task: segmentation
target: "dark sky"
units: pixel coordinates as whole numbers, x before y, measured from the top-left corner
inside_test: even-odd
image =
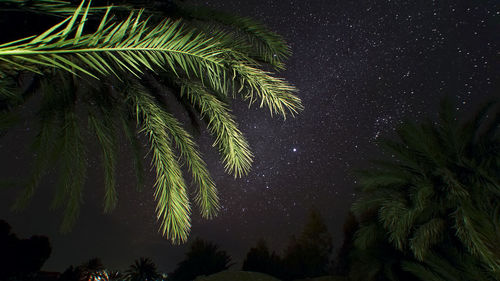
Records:
[[[216,152],[211,146],[213,139],[203,134],[198,140],[220,192],[222,207],[220,215],[212,221],[201,220],[195,209],[191,237],[199,237],[216,242],[233,256],[233,260],[240,263],[248,249],[261,237],[268,241],[272,249],[281,251],[291,234],[299,234],[309,208],[317,208],[325,218],[337,246],[342,242],[341,227],[347,211],[355,195],[353,169],[366,167],[369,159],[378,155],[374,141],[380,136],[388,135],[401,119],[417,120],[426,116],[435,117],[439,100],[445,95],[453,96],[459,116],[466,116],[480,103],[490,98],[500,96],[500,3],[495,0],[431,1],[251,0],[219,0],[195,3],[258,19],[287,39],[294,53],[288,63],[288,71],[278,74],[299,88],[305,110],[295,118],[270,117],[267,109],[250,108],[244,102],[234,102],[234,113],[255,154],[253,169],[248,176],[238,179],[225,175]],[[109,268],[123,269],[141,255],[151,257],[163,271],[170,272],[182,258],[187,246],[173,246],[157,232],[152,195],[153,178],[149,177],[146,189],[141,193],[135,192],[133,171],[130,165],[122,164],[119,171],[120,202],[112,214],[102,214],[102,174],[98,156],[89,159],[91,167],[85,192],[85,204],[75,227],[70,234],[58,234],[61,212],[48,210],[56,177],[53,173],[46,178],[32,204],[23,213],[15,214],[8,211],[8,203],[12,201],[15,190],[9,187],[1,191],[0,218],[5,218],[22,237],[43,233],[51,238],[53,252],[45,267],[49,270],[62,270],[71,264],[78,264],[92,257],[100,257]],[[34,136],[28,123],[0,139],[0,150],[3,179],[21,179],[27,175],[29,156],[26,140]],[[127,148],[123,145],[120,161],[128,164],[130,157]]]

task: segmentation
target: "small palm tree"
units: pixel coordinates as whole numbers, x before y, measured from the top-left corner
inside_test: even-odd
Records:
[[[32,178],[15,205],[18,210],[28,203],[47,168],[56,165],[59,158],[62,175],[53,203],[54,207],[65,206],[62,230],[68,230],[75,221],[80,209],[86,172],[85,134],[81,127],[86,124],[101,145],[105,179],[104,211],[111,211],[117,204],[118,194],[115,176],[118,136],[121,127],[133,149],[139,182],[142,178],[141,147],[138,135],[146,136],[156,175],[155,194],[157,216],[161,223],[161,232],[174,242],[185,241],[189,232],[191,208],[188,188],[182,170],[183,163],[197,187],[194,199],[206,219],[214,216],[219,208],[217,190],[193,139],[176,115],[169,111],[171,104],[166,97],[171,93],[192,119],[204,121],[218,148],[227,171],[238,178],[249,171],[253,157],[248,144],[229,109],[228,101],[238,95],[252,104],[257,101],[270,109],[271,114],[292,115],[303,109],[300,100],[294,95],[296,88],[260,68],[266,63],[277,69],[283,69],[283,59],[289,55],[289,49],[281,38],[253,21],[206,10],[199,10],[180,4],[176,10],[180,16],[191,15],[191,22],[166,18],[161,12],[146,9],[134,10],[134,5],[105,6],[93,7],[90,1],[83,0],[76,8],[68,2],[51,0],[38,1],[8,0],[0,4],[0,12],[3,5],[64,18],[61,22],[40,34],[0,45],[0,105],[0,134],[14,121],[12,114],[31,94],[16,89],[16,78],[21,73],[32,73],[30,87],[25,87],[42,96],[38,117],[40,121],[40,129],[34,145],[37,155]],[[202,29],[197,22],[213,18],[210,25],[205,24]]]
[[[135,263],[131,265],[125,274],[124,279],[128,281],[158,281],[163,277],[157,271],[156,264],[149,258],[141,258],[135,261]]]
[[[99,281],[102,279],[106,278],[107,274],[105,270],[104,266],[102,262],[99,258],[92,258],[78,267],[77,270],[79,273],[80,277],[80,281]]]
[[[398,250],[410,254],[418,261],[437,260],[432,255],[448,247],[454,248],[458,251],[475,258],[492,273],[498,274],[500,270],[500,231],[500,140],[499,136],[500,112],[493,110],[496,103],[489,103],[479,110],[474,117],[460,126],[456,120],[451,103],[445,100],[441,105],[440,118],[439,122],[428,121],[421,124],[406,122],[401,125],[397,131],[399,141],[385,140],[381,143],[393,157],[388,161],[376,161],[375,168],[361,173],[362,198],[354,204],[353,209],[358,216],[369,213],[375,214],[374,219],[362,223],[357,233],[357,241],[368,240],[376,227],[382,227],[387,233],[386,240]]]

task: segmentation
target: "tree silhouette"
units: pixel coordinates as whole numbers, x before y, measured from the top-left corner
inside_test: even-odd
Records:
[[[100,258],[93,258],[83,263],[79,266],[78,267],[78,271],[80,274],[80,280],[83,281],[98,281],[102,279],[107,275],[105,271],[105,268]]]
[[[340,248],[334,261],[333,268],[334,273],[339,275],[346,276],[349,272],[349,253],[353,250],[354,244],[354,236],[356,232],[359,227],[359,223],[356,218],[354,214],[350,211],[348,214],[343,226],[343,230],[344,238],[343,243]]]
[[[218,246],[210,242],[205,241],[197,237],[192,243],[189,250],[186,254],[186,258],[178,264],[177,268],[168,276],[170,280],[179,281],[190,281],[201,275],[209,275],[228,269],[231,265],[231,257],[226,252],[219,249]]]
[[[0,219],[0,280],[19,279],[23,279],[27,280],[37,273],[49,257],[51,252],[51,246],[48,238],[44,236],[33,236],[28,239],[19,239],[15,234],[11,232],[11,226],[6,222]]]
[[[280,278],[283,274],[282,263],[281,259],[274,251],[270,254],[266,241],[263,239],[259,239],[256,246],[253,248],[251,248],[247,254],[242,266],[242,270],[247,271],[251,271],[265,273],[275,277]]]
[[[83,0],[76,6],[71,2],[52,0],[37,1],[19,0],[5,0],[0,2],[0,12],[16,10],[63,20],[27,39],[6,42],[0,46],[0,121],[9,120],[34,92],[42,97],[37,116],[40,122],[39,131],[35,142],[36,158],[33,175],[15,205],[17,209],[26,206],[47,169],[53,166],[61,167],[61,184],[57,187],[53,206],[66,208],[61,230],[66,231],[74,224],[80,210],[87,166],[84,132],[87,128],[101,147],[104,170],[104,209],[107,213],[115,208],[118,198],[115,175],[118,138],[122,129],[133,150],[139,180],[142,172],[140,136],[146,136],[156,175],[154,198],[157,203],[157,214],[163,234],[176,243],[187,239],[190,228],[190,192],[181,168],[183,162],[194,181],[194,200],[200,207],[202,217],[209,218],[217,214],[219,206],[215,185],[193,139],[171,107],[173,103],[184,109],[192,119],[203,121],[214,138],[227,172],[237,177],[244,175],[250,169],[253,157],[248,144],[230,111],[229,101],[238,96],[252,104],[257,101],[270,109],[271,114],[293,115],[302,109],[300,99],[295,96],[295,87],[263,70],[268,65],[278,70],[284,68],[283,61],[291,52],[282,38],[254,21],[206,9],[201,9],[175,1],[175,8],[156,9],[152,0],[144,10],[136,11],[137,1],[122,1],[114,6],[92,6],[88,0]],[[25,73],[31,73],[30,85],[18,85],[18,77]],[[173,97],[177,102],[169,102],[168,97]],[[164,13],[175,11],[173,16]],[[5,128],[0,126],[0,135]]]
[[[322,276],[328,273],[333,247],[332,237],[318,210],[312,209],[309,214],[308,219],[301,234],[298,238],[292,236],[289,244],[285,251],[283,260],[284,264],[284,280],[291,280],[301,278]]]
[[[162,277],[157,271],[157,267],[155,263],[149,258],[141,258],[138,260],[136,260],[134,264],[130,265],[129,269],[125,272],[125,279],[129,281],[156,281],[161,279]]]
[[[464,280],[478,272],[477,278],[484,280],[494,280],[500,273],[500,239],[498,235],[500,211],[500,140],[499,136],[500,112],[494,108],[495,103],[489,103],[484,106],[470,119],[460,125],[456,120],[450,101],[444,100],[441,105],[439,122],[426,121],[419,124],[404,122],[397,130],[399,141],[385,140],[381,143],[393,157],[389,160],[375,162],[375,168],[361,172],[362,197],[352,206],[357,216],[371,213],[371,219],[362,222],[356,236],[357,243],[368,245],[381,242],[373,237],[375,233],[385,232],[384,240],[400,252],[412,257],[415,261],[404,261],[405,269],[415,273],[423,268],[427,270],[420,276],[434,276],[435,280],[451,280],[449,276],[439,272],[440,265],[454,261],[462,265],[457,269],[464,274],[455,274]]]

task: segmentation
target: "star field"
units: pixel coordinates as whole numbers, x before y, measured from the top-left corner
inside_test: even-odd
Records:
[[[285,78],[298,88],[305,110],[294,118],[270,117],[268,110],[237,101],[233,104],[234,114],[255,155],[253,167],[247,176],[236,179],[226,174],[212,145],[213,139],[203,132],[197,139],[220,193],[221,211],[218,217],[210,221],[202,220],[195,209],[193,213],[192,238],[197,236],[214,241],[231,254],[235,262],[241,262],[249,248],[260,238],[266,239],[272,248],[279,251],[285,246],[289,236],[300,232],[309,208],[317,208],[322,214],[330,228],[336,247],[342,242],[342,224],[351,202],[356,198],[354,170],[368,166],[368,160],[379,155],[375,140],[389,135],[402,119],[419,120],[427,116],[436,116],[439,101],[445,94],[453,97],[459,114],[466,115],[480,103],[500,95],[500,66],[499,61],[500,39],[500,3],[490,0],[450,1],[349,1],[215,0],[193,2],[256,19],[283,36],[291,46],[293,54],[287,63],[287,70],[276,75]],[[57,225],[58,221],[46,209],[48,205],[30,207],[24,214],[11,214],[2,206],[0,214],[22,232],[48,234],[53,243],[53,254],[46,267],[59,270],[94,256],[102,257],[105,264],[122,269],[140,255],[152,257],[162,270],[169,272],[182,257],[185,246],[172,246],[157,233],[152,192],[146,188],[152,186],[154,180],[149,178],[142,194],[135,191],[132,168],[125,166],[119,171],[120,202],[117,210],[109,215],[101,215],[101,194],[86,194],[85,208],[73,232],[64,236],[42,225]],[[12,162],[18,156],[9,145],[31,132],[19,133],[7,140],[0,140],[0,153]],[[94,165],[99,168],[90,171],[91,190],[101,183],[100,169],[97,158]],[[128,150],[122,147],[123,163],[130,156]],[[40,214],[39,222],[34,219],[33,210]]]

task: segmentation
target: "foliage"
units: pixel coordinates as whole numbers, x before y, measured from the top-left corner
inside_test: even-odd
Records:
[[[419,278],[419,280],[441,281],[450,280],[464,281],[471,280],[492,281],[500,279],[500,275],[491,271],[485,269],[485,265],[479,260],[477,258],[466,252],[458,249],[450,245],[449,247],[444,247],[426,257],[424,261],[406,261],[402,263],[402,268],[406,271]]]
[[[283,258],[284,270],[283,280],[292,280],[300,278],[307,278],[323,276],[328,274],[333,247],[332,237],[318,210],[312,209],[309,214],[308,219],[301,234],[298,238],[292,236]]]
[[[398,141],[385,140],[380,143],[392,155],[391,160],[375,162],[375,168],[361,172],[362,197],[352,206],[357,217],[364,217],[356,234],[355,244],[358,249],[367,249],[384,241],[406,258],[403,268],[424,280],[465,280],[471,276],[479,280],[496,280],[491,276],[498,276],[500,269],[500,240],[499,234],[500,196],[500,149],[500,141],[498,131],[500,123],[500,111],[494,109],[495,103],[489,103],[482,107],[472,118],[460,125],[456,120],[453,109],[449,101],[445,100],[441,103],[439,122],[426,121],[419,124],[407,121],[397,129]],[[456,273],[443,274],[447,267],[454,268]],[[450,279],[452,274],[461,275],[460,279]]]
[[[262,239],[260,239],[255,247],[250,249],[246,256],[242,266],[242,271],[248,271],[265,273],[275,277],[280,278],[283,274],[283,267],[281,258],[274,252],[270,253],[266,242]]]
[[[209,275],[228,269],[231,265],[231,257],[226,252],[219,249],[218,246],[210,242],[205,241],[197,237],[191,244],[184,260],[179,263],[177,267],[172,273],[168,275],[169,280],[178,281],[189,281],[193,280],[198,276],[205,275]]]
[[[123,274],[118,271],[114,270],[109,270],[105,268],[102,262],[99,258],[93,258],[77,266],[69,266],[59,277],[58,281],[122,281],[127,280]]]
[[[282,258],[274,252],[270,253],[265,241],[261,239],[254,248],[251,248],[247,254],[243,264],[242,270],[260,272],[268,274],[283,280],[292,280],[325,276],[329,274],[331,268],[333,244],[331,235],[319,212],[311,208],[308,219],[301,233],[298,238],[292,235]]]
[[[419,280],[412,275],[404,271],[401,264],[403,262],[411,262],[415,261],[412,257],[394,248],[387,240],[387,232],[383,227],[376,223],[376,218],[371,214],[365,214],[365,216],[360,218],[360,224],[354,229],[355,233],[353,237],[352,245],[348,254],[342,257],[348,259],[344,261],[339,260],[338,263],[347,263],[349,280],[358,281],[396,280],[415,281]],[[370,225],[362,230],[359,225]]]
[[[354,236],[356,232],[359,227],[359,223],[353,213],[349,212],[343,226],[344,239],[335,259],[332,263],[333,266],[332,271],[336,274],[343,276],[347,275],[349,271],[349,253],[353,250],[354,246]]]
[[[79,266],[78,267],[77,272],[79,273],[80,279],[81,280],[95,281],[99,281],[104,278],[107,277],[107,273],[104,266],[102,262],[99,258],[93,258],[83,263]]]
[[[152,1],[146,9],[136,10],[137,2],[125,1],[117,6],[92,6],[90,1],[82,0],[78,7],[67,1],[46,0],[37,2],[20,0],[8,0],[0,4],[0,11],[16,9],[55,19],[60,21],[40,34],[0,44],[0,134],[8,130],[21,104],[34,94],[42,96],[38,114],[40,128],[34,146],[37,155],[32,176],[14,207],[21,210],[28,203],[48,167],[61,166],[62,177],[54,199],[54,207],[66,206],[61,229],[69,230],[79,214],[86,174],[87,160],[85,125],[101,146],[105,178],[104,211],[109,212],[117,205],[118,195],[116,188],[116,148],[121,126],[134,151],[136,169],[140,185],[142,174],[140,142],[138,135],[146,135],[151,153],[153,167],[156,171],[155,195],[157,216],[161,224],[161,232],[174,242],[186,241],[189,232],[191,208],[188,184],[184,181],[183,165],[190,174],[196,189],[194,200],[200,208],[203,217],[209,218],[215,215],[219,207],[215,185],[192,137],[185,128],[180,118],[170,111],[172,105],[167,103],[166,95],[171,93],[192,119],[200,119],[206,122],[208,130],[214,137],[227,172],[237,177],[247,174],[252,162],[252,153],[229,108],[229,99],[240,96],[251,104],[256,102],[270,109],[271,114],[293,115],[302,109],[300,99],[294,95],[296,89],[283,80],[261,69],[268,64],[278,69],[284,69],[283,61],[291,52],[281,37],[269,31],[254,21],[174,2],[167,10],[155,9]],[[27,85],[18,85],[16,76],[30,74]],[[172,18],[166,18],[165,11],[172,12]]]
[[[141,258],[135,261],[135,263],[131,265],[125,274],[125,280],[130,281],[156,281],[161,279],[161,275],[158,273],[156,264],[149,258]]]

